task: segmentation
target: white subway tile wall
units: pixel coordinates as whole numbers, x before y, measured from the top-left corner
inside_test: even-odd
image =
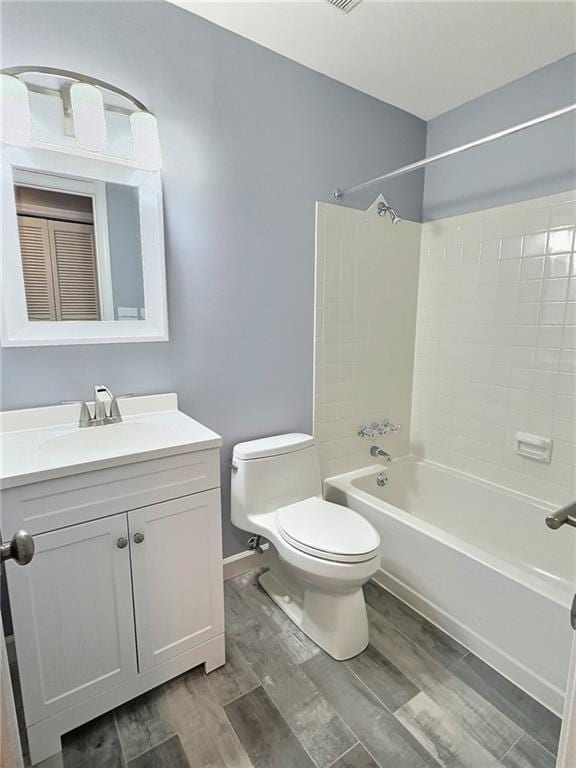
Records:
[[[318,202],[317,209],[315,396],[314,428],[320,452],[323,476],[329,476],[352,470],[376,462],[369,453],[372,441],[356,436],[360,425],[387,418],[401,425],[400,433],[382,438],[376,443],[395,456],[408,453],[409,449],[419,252],[421,225],[408,221],[395,225],[375,213],[375,204],[366,212]]]
[[[423,224],[422,233],[412,413],[412,453],[561,506],[576,495],[576,265],[574,233],[576,222],[576,192],[571,192]],[[553,439],[552,461],[547,465],[515,454],[515,440],[518,430]]]

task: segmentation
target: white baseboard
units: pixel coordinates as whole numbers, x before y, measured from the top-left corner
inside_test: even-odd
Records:
[[[259,567],[265,566],[267,562],[266,550],[270,547],[268,543],[261,545],[264,552],[262,555],[253,551],[246,551],[224,558],[223,563],[223,577],[224,581],[228,580]]]

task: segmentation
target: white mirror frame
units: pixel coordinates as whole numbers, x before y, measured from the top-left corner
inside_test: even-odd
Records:
[[[2,301],[1,342],[4,347],[75,344],[113,343],[168,340],[162,192],[160,171],[146,171],[106,161],[35,148],[22,148],[3,144],[2,149],[2,248],[0,278]],[[59,321],[29,321],[27,312],[14,191],[14,169],[120,184],[137,187],[139,192],[140,231],[146,320]]]

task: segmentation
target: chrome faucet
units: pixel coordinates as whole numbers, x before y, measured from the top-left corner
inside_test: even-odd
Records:
[[[114,398],[110,390],[105,385],[96,385],[94,388],[94,420],[100,424],[109,423],[107,420],[111,414],[111,404]]]
[[[62,401],[66,404],[76,404],[80,405],[80,413],[78,426],[81,428],[113,424],[122,422],[122,417],[119,406],[118,400],[125,397],[130,397],[130,394],[114,396],[106,386],[97,384],[94,388],[94,412],[93,416],[87,403],[83,401]]]
[[[373,445],[370,450],[370,455],[373,457],[377,457],[383,459],[386,463],[390,463],[392,461],[392,457],[386,452],[378,446]]]

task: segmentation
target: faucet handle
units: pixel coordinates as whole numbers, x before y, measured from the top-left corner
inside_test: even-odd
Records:
[[[65,400],[60,402],[63,404],[69,404],[80,405],[79,426],[84,427],[89,425],[92,419],[92,417],[88,406],[86,402],[81,400]]]
[[[124,393],[113,397],[111,402],[110,409],[110,418],[118,421],[122,421],[122,415],[119,407],[118,400],[133,397],[133,393]]]

